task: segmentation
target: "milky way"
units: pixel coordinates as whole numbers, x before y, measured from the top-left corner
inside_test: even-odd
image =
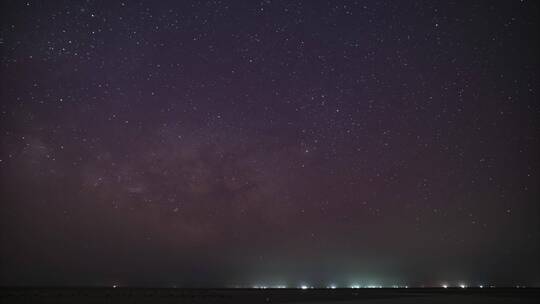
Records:
[[[3,1],[1,11],[1,125],[0,285],[244,286],[261,285],[385,285],[438,286],[446,284],[540,285],[540,186],[539,85],[538,4],[532,1],[428,1],[267,1]]]

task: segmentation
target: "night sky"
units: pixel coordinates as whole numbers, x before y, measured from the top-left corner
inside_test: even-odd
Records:
[[[274,286],[379,285],[438,286],[442,284],[540,285],[540,204],[539,3],[533,1],[1,1],[0,135],[0,285],[56,285],[193,287]]]

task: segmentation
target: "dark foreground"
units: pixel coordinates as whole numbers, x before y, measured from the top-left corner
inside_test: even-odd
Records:
[[[426,288],[420,289],[413,288],[403,289],[313,289],[308,290],[290,289],[209,289],[125,288],[0,288],[0,303],[149,303],[240,303],[311,303],[326,304],[337,303],[341,304],[364,303],[489,303],[535,303],[540,297],[540,289],[532,288],[451,289]]]

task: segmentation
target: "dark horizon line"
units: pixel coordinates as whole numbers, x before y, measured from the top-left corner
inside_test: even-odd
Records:
[[[398,290],[430,289],[445,290],[465,290],[476,289],[480,290],[499,289],[540,289],[540,286],[526,286],[522,285],[518,286],[468,286],[464,287],[456,286],[450,286],[446,287],[440,286],[398,286],[394,287],[390,286],[372,287],[337,287],[333,288],[329,287],[311,287],[307,288],[295,287],[195,287],[145,286],[138,286],[134,285],[130,286],[110,286],[102,285],[96,286],[74,285],[70,286],[58,285],[53,285],[49,286],[43,285],[40,286],[36,285],[17,285],[15,286],[0,286],[0,289],[74,289],[78,288],[91,289],[163,289],[186,290],[301,290],[305,291],[314,290],[377,290],[385,289]]]

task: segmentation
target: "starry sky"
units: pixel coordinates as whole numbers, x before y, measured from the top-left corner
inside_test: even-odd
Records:
[[[0,140],[0,285],[54,285],[195,287],[311,284],[436,286],[450,284],[540,285],[540,139],[538,2],[528,1],[123,1],[1,1]]]

